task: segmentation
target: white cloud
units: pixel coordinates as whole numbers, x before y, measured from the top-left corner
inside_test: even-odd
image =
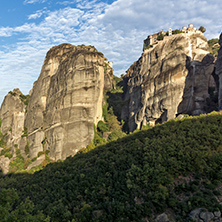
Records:
[[[64,5],[68,6],[67,5],[75,4],[81,1],[82,0],[76,0],[72,1],[65,1],[55,3],[57,4]]]
[[[14,28],[6,27],[0,27],[0,37],[8,37],[12,35],[13,29]]]
[[[36,12],[29,16],[26,23],[17,27],[0,27],[0,36],[6,37],[15,35],[19,38],[22,33],[22,39],[13,48],[0,51],[0,78],[7,87],[4,89],[5,93],[15,87],[19,87],[25,94],[32,87],[32,83],[37,79],[46,53],[52,46],[66,42],[76,45],[84,44],[89,45],[93,45],[107,57],[107,59],[114,62],[114,71],[116,75],[120,75],[126,71],[134,61],[138,59],[142,52],[143,40],[150,34],[163,29],[167,30],[170,26],[174,29],[193,23],[197,28],[202,25],[207,28],[206,35],[207,38],[218,38],[219,34],[222,30],[222,19],[221,15],[222,11],[221,4],[221,0],[208,1],[198,0],[186,0],[182,1],[172,0],[118,0],[109,5],[101,1],[83,1],[77,0],[75,1],[63,1],[56,3],[61,5],[61,9],[53,11],[49,11],[44,8]],[[31,3],[44,2],[39,0],[26,0],[25,3]],[[29,19],[40,18],[42,21],[38,24]],[[8,80],[10,75],[14,76],[12,81]],[[1,87],[0,94],[0,101],[3,96]],[[62,8],[66,5],[70,5],[70,7]]]
[[[28,4],[39,3],[43,3],[47,1],[48,0],[25,0],[24,3],[24,4]]]
[[[35,13],[28,16],[28,20],[32,19],[36,19],[41,17],[43,14],[47,13],[47,8],[46,7],[41,10],[37,10]]]

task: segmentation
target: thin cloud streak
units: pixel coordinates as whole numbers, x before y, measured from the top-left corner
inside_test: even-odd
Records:
[[[29,4],[40,3],[44,3],[48,0],[25,0],[24,3],[25,4]]]

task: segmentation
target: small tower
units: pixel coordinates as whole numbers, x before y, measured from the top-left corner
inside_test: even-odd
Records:
[[[169,28],[168,33],[169,31],[169,36],[172,36],[172,28]]]
[[[185,33],[187,32],[187,27],[185,26],[183,26],[181,31]]]
[[[152,45],[154,43],[153,40],[153,36],[151,35],[149,35],[149,45]]]

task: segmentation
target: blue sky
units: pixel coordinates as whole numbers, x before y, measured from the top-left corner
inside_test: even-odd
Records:
[[[207,30],[205,35],[208,39],[217,38],[222,30],[222,13],[221,0],[128,0],[54,0],[0,0],[0,79],[1,83],[0,90],[0,104],[7,93],[15,88],[19,88],[25,94],[27,94],[38,77],[47,51],[53,46],[65,43],[70,43],[76,45],[94,45],[98,51],[102,52],[107,59],[114,62],[114,74],[118,76],[125,73],[132,63],[139,58],[142,52],[143,41],[148,35],[163,29],[167,31],[170,26],[174,29],[193,23],[198,29],[202,24]]]

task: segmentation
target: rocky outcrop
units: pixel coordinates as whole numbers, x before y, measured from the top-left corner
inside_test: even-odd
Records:
[[[165,37],[163,41],[159,41],[156,45],[144,51],[140,59],[131,66],[124,77],[127,88],[125,94],[125,99],[129,105],[124,107],[122,114],[122,119],[128,121],[130,132],[143,125],[160,123],[169,119],[175,118],[178,114],[185,113],[197,115],[205,112],[206,100],[209,96],[208,91],[209,86],[212,79],[211,75],[214,68],[214,57],[209,54],[207,41],[203,34],[199,32],[197,33],[184,33]]]
[[[218,211],[210,212],[206,209],[204,208],[197,208],[193,210],[192,210],[187,216],[185,221],[190,222],[188,221],[205,222],[218,222],[222,221],[221,213],[218,209]],[[156,222],[174,222],[178,220],[174,219],[179,215],[173,215],[171,211],[170,220],[168,215],[165,213],[163,213],[157,216],[156,217],[154,220]],[[149,220],[145,220],[143,221],[147,221]]]
[[[40,156],[33,162],[27,167],[27,170],[29,170],[33,168],[34,167],[38,166],[43,163],[43,162],[45,159],[45,155],[44,154]]]
[[[7,174],[9,171],[9,166],[10,168],[9,163],[10,165],[10,159],[8,157],[0,156],[0,173],[2,171],[3,174]]]
[[[220,76],[219,77],[219,91],[218,104],[220,111],[222,108],[222,32],[219,39],[220,48],[218,52],[218,55],[216,65],[216,75]]]
[[[196,221],[205,222],[209,222],[218,221],[216,222],[222,221],[221,214],[221,212],[220,211],[210,212],[205,209],[199,208],[195,208],[197,209],[192,210],[189,214],[187,218],[187,221]]]
[[[156,217],[155,222],[171,222],[168,218],[167,214],[165,213],[162,214],[157,216],[157,219]]]
[[[3,135],[5,135],[6,146],[14,148],[14,146],[17,146],[23,144],[24,142],[21,136],[22,136],[24,128],[24,122],[25,118],[26,106],[23,101],[22,98],[22,94],[19,89],[14,89],[12,92],[10,91],[3,101],[0,111],[0,117],[2,120],[1,129],[0,129]],[[13,153],[13,148],[12,151]]]
[[[102,108],[104,87],[108,88],[112,87],[112,82],[106,81],[106,86],[103,79],[109,79],[112,74],[112,69],[107,69],[104,56],[93,47],[89,46],[75,46],[68,44],[64,44],[52,48],[47,54],[43,65],[41,73],[38,79],[34,84],[28,106],[24,125],[28,128],[29,154],[31,158],[37,156],[38,152],[45,150],[50,150],[49,155],[53,160],[64,159],[68,156],[76,154],[81,147],[86,147],[92,140],[94,136],[94,124],[97,124],[102,118]]]

